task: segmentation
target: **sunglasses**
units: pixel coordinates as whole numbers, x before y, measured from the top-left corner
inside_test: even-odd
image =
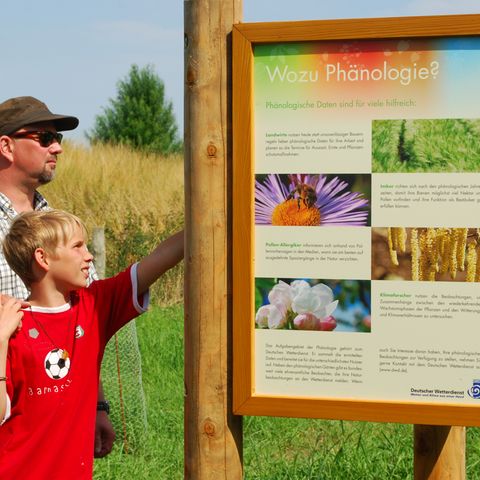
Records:
[[[11,135],[13,139],[14,138],[25,138],[32,139],[36,141],[43,147],[48,147],[54,143],[61,144],[63,137],[62,133],[47,131],[28,131],[26,132],[22,132]]]

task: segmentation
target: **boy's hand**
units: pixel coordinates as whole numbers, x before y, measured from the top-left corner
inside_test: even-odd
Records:
[[[23,312],[21,310],[21,302],[13,298],[9,298],[5,301],[2,299],[0,303],[0,341],[8,341],[12,335],[20,329],[23,316]]]
[[[104,457],[110,453],[112,449],[115,438],[115,432],[108,416],[106,412],[102,411],[97,411],[96,420],[95,432],[94,455],[95,458],[100,458]]]

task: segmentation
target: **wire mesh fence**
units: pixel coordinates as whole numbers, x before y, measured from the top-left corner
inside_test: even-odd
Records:
[[[147,427],[146,402],[142,382],[142,368],[136,326],[134,321],[132,321],[115,334],[107,345],[102,365],[101,377],[105,395],[110,403],[110,417],[116,433],[117,442],[121,440],[125,452],[129,453],[141,446],[145,439]]]

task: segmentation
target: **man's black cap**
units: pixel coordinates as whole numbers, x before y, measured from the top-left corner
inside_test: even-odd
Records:
[[[71,116],[53,114],[44,103],[33,97],[29,96],[22,96],[9,99],[0,104],[0,135],[9,135],[15,132],[21,128],[35,123],[48,121],[52,122],[57,131],[73,130],[78,126],[79,122],[78,118]]]

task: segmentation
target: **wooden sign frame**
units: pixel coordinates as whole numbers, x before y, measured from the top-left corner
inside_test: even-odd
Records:
[[[272,395],[260,395],[255,392],[254,369],[255,365],[254,334],[255,321],[254,288],[254,183],[253,105],[254,97],[253,72],[253,47],[257,44],[332,40],[412,38],[470,36],[480,36],[480,15],[449,15],[444,16],[391,18],[242,24],[235,25],[233,31],[233,247],[232,255],[233,261],[233,409],[235,414],[246,415],[263,415],[427,424],[432,425],[451,425],[480,426],[480,406],[468,404],[403,401],[392,401],[379,398],[371,401],[339,398],[320,398]]]

